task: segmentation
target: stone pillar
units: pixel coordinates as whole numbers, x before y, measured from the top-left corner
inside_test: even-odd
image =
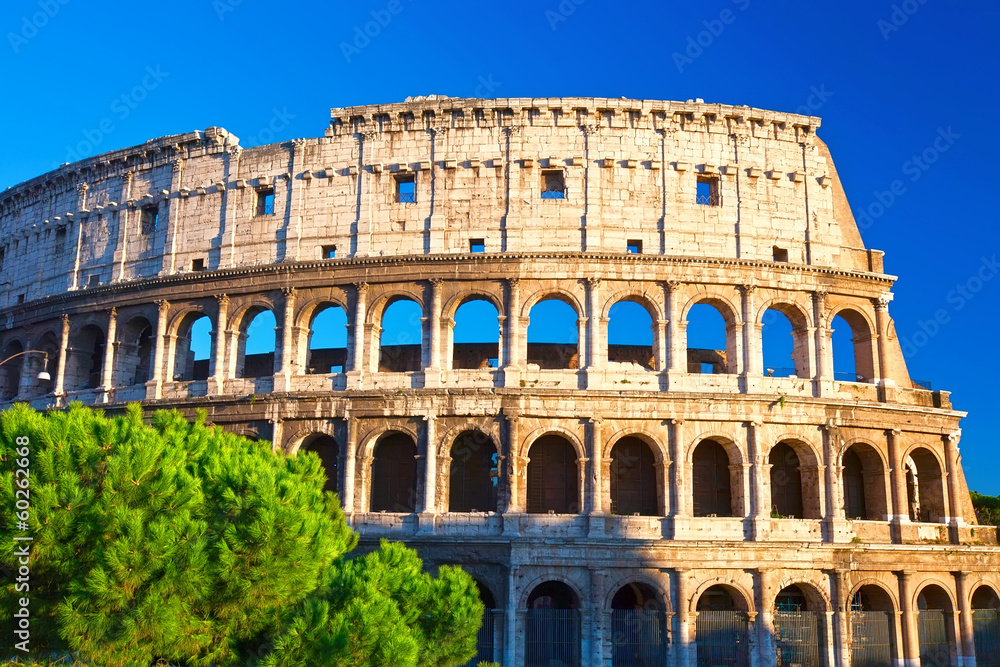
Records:
[[[418,533],[425,534],[430,534],[434,532],[437,509],[436,493],[437,487],[437,452],[436,415],[427,415],[423,418],[425,422],[425,455],[423,499],[419,506],[418,525]]]
[[[887,361],[886,344],[887,337],[886,332],[888,324],[888,304],[892,297],[892,294],[884,294],[874,301],[876,326],[877,330],[874,336],[877,349],[877,361],[878,367],[875,371],[873,380],[881,387],[895,385],[894,381],[888,378],[889,372]],[[886,400],[884,392],[880,392],[880,400]]]
[[[765,463],[758,439],[761,420],[746,421],[747,442],[749,463],[753,466],[750,470],[750,497],[746,499],[747,505],[745,515],[752,520],[754,532],[754,539],[761,539],[766,535],[770,519],[770,498],[765,496],[765,492],[769,487],[769,477],[770,465]]]
[[[604,501],[604,465],[602,425],[604,421],[599,417],[594,417],[589,420],[590,429],[589,448],[590,469],[589,490],[589,532],[591,537],[605,537],[605,521],[609,508]]]
[[[892,512],[890,519],[897,527],[897,533],[899,524],[909,522],[908,499],[906,486],[905,467],[900,454],[898,441],[902,431],[895,429],[891,429],[886,431],[890,472],[892,496],[891,500]]]
[[[590,634],[591,644],[589,653],[591,665],[598,666],[604,665],[605,659],[605,646],[606,636],[604,598],[605,597],[603,568],[590,567],[591,592],[590,608],[591,622],[591,630]]]
[[[519,416],[515,414],[506,414],[507,426],[507,454],[506,458],[507,500],[503,518],[503,535],[519,536],[519,515],[525,511],[521,501],[521,481],[524,471],[521,464],[523,459],[519,455],[520,440],[519,427]]]
[[[227,357],[226,352],[228,307],[230,300],[226,294],[217,295],[218,311],[215,330],[214,372],[208,383],[208,393],[213,394],[223,394],[225,390],[225,381],[227,377],[226,366]]]
[[[830,346],[830,336],[831,330],[825,325],[826,313],[826,302],[827,292],[823,290],[817,290],[812,293],[813,316],[815,341],[814,346],[816,355],[812,362],[815,378],[814,395],[818,397],[831,390],[824,384],[833,381],[833,365],[832,352]]]
[[[117,321],[117,310],[113,306],[109,311],[109,317],[107,331],[105,350],[105,356],[103,361],[100,402],[110,402],[114,384],[113,374],[114,370],[115,353],[117,346],[117,337],[116,333]]]
[[[364,364],[364,359],[366,343],[365,336],[366,328],[365,324],[368,287],[368,283],[364,282],[353,283],[356,289],[355,309],[353,323],[354,332],[351,365],[350,369],[347,373],[347,387],[353,389],[362,389],[365,377]]]
[[[601,342],[601,327],[599,290],[601,281],[599,277],[586,278],[587,291],[586,316],[586,360],[587,388],[592,389],[601,388],[604,382],[602,377],[605,364],[602,363]],[[584,338],[580,338],[581,343]]]
[[[356,420],[351,417],[349,412],[345,411],[344,420],[346,424],[346,436],[344,466],[344,476],[342,500],[344,511],[348,521],[352,523],[355,510],[355,492],[357,449],[357,427]]]
[[[274,380],[273,392],[287,392],[291,390],[291,378],[295,373],[295,343],[294,339],[295,299],[295,287],[284,287],[282,291],[284,298],[284,309],[281,333],[280,365]]]
[[[692,497],[692,490],[685,480],[688,469],[688,462],[685,455],[684,430],[684,420],[679,418],[669,420],[670,424],[669,437],[670,456],[673,464],[671,490],[665,492],[673,494],[673,536],[676,540],[679,535],[686,532],[688,521],[691,515]]]
[[[503,387],[519,387],[521,375],[521,342],[522,332],[520,310],[519,278],[508,278],[507,283],[507,315],[506,319],[507,329],[504,342],[506,350]]]
[[[678,303],[678,290],[681,283],[674,281],[668,281],[666,285],[667,305],[668,342],[669,350],[667,370],[672,373],[687,373],[686,333],[686,322],[681,311],[683,305]]]
[[[776,653],[773,638],[775,634],[773,620],[772,600],[773,596],[773,574],[768,568],[758,568],[756,572],[757,596],[757,652],[761,666],[776,665]]]
[[[284,451],[284,440],[283,419],[272,419],[268,420],[272,428],[271,440],[272,444],[272,450],[275,452]]]
[[[518,571],[518,565],[511,563],[508,569],[507,598],[505,613],[505,633],[503,665],[512,666],[516,664],[517,654],[516,647],[517,643],[517,624],[518,618],[523,619],[524,615],[517,607],[518,593],[516,583]],[[521,650],[523,654],[523,645]]]
[[[677,647],[675,657],[678,667],[694,667],[696,660],[696,638],[691,631],[689,608],[690,608],[690,588],[688,578],[689,568],[675,568],[676,586],[676,597],[673,604],[673,608],[677,619],[677,639],[675,643]]]
[[[761,384],[759,378],[763,376],[763,369],[761,335],[762,328],[757,323],[754,295],[757,288],[754,284],[740,285],[742,300],[743,340],[744,355],[743,374],[746,391],[755,391]]]
[[[156,300],[158,310],[152,377],[147,386],[147,398],[162,399],[163,369],[169,342],[166,334],[167,320],[171,304],[165,300]]]
[[[833,626],[834,635],[826,635],[832,639],[828,642],[830,653],[828,664],[846,667],[850,666],[850,648],[849,625],[850,606],[848,580],[849,569],[839,568],[831,572],[832,591],[831,600],[833,608],[834,620]]]
[[[958,600],[958,617],[960,632],[956,634],[958,649],[958,664],[976,667],[973,617],[971,603],[971,593],[969,579],[971,572],[965,571],[954,572],[956,583],[956,593]]]
[[[424,370],[424,387],[439,387],[441,383],[441,371],[442,367],[441,360],[442,345],[441,326],[441,294],[442,290],[441,286],[443,281],[441,278],[431,278],[429,281],[431,294],[430,303],[430,312],[428,316],[428,325],[429,364]]]
[[[901,571],[897,573],[899,585],[900,604],[902,613],[903,647],[904,666],[909,667],[920,667],[919,646],[919,641],[917,625],[917,611],[914,607],[913,602],[912,571]]]
[[[654,336],[654,370],[661,373],[666,371],[668,367],[668,360],[669,320],[665,319],[658,319],[653,322]]]
[[[946,474],[950,514],[950,523],[953,529],[953,541],[959,542],[958,528],[965,524],[961,500],[961,478],[959,473],[960,463],[960,456],[958,450],[958,442],[962,432],[956,431],[943,437],[946,464],[947,468]]]
[[[65,385],[65,374],[69,344],[70,322],[69,315],[63,314],[61,317],[61,333],[59,353],[57,365],[57,372],[54,385],[54,394],[57,406],[62,405],[62,400],[65,395],[64,387]]]

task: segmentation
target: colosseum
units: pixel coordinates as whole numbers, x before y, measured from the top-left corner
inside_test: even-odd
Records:
[[[323,136],[247,148],[223,128],[173,135],[63,166],[0,194],[0,398],[53,409],[77,400],[115,412],[131,401],[151,408],[206,409],[213,424],[265,441],[289,455],[316,450],[367,550],[386,536],[416,547],[429,567],[459,563],[476,578],[488,609],[479,638],[479,658],[514,666],[1000,665],[1000,556],[996,528],[977,525],[959,455],[960,418],[948,394],[910,379],[888,309],[895,278],[883,269],[883,252],[865,248],[816,117],[717,104],[619,99],[461,99],[431,96],[394,104],[335,109]],[[770,328],[783,333],[788,367],[767,365]]]

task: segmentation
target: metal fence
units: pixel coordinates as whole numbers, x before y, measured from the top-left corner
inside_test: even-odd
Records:
[[[549,667],[556,664],[562,667],[581,667],[581,654],[580,645],[581,629],[580,612],[576,610],[550,609],[528,609],[526,617],[525,667]]]
[[[612,610],[612,663],[614,667],[662,667],[666,664],[668,645],[667,619],[665,611],[640,609],[620,610]]]
[[[973,620],[973,629],[976,661],[977,667],[1000,667],[1000,611],[994,610],[974,610],[972,614]]]
[[[892,638],[894,629],[892,612],[876,611],[853,611],[850,616],[851,630],[850,661],[851,667],[881,667],[892,664]]]
[[[946,622],[946,612],[939,610],[923,610],[918,612],[917,619],[920,659],[921,667],[945,667],[951,664],[950,653]]]
[[[820,621],[818,612],[800,611],[798,612],[775,612],[774,617],[775,647],[778,667],[789,667],[793,665],[804,667],[822,667],[823,664],[820,657]]]
[[[495,614],[495,610],[487,608],[484,612],[482,624],[477,635],[477,653],[475,657],[466,663],[464,667],[475,667],[479,662],[484,661],[490,662],[494,660]]]
[[[749,667],[749,623],[747,613],[738,611],[699,611],[696,620],[697,667]]]

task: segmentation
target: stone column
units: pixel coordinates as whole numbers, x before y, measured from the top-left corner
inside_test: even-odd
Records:
[[[850,666],[850,647],[849,626],[850,604],[847,577],[850,571],[849,569],[839,568],[831,572],[832,591],[831,600],[833,608],[834,620],[833,624],[835,633],[829,643],[830,657],[830,665],[839,665],[846,667]]]
[[[891,502],[892,506],[892,514],[889,520],[897,526],[897,533],[899,524],[909,522],[908,499],[906,486],[905,467],[900,455],[898,442],[901,431],[897,429],[886,430],[892,494]]]
[[[208,393],[213,394],[223,394],[225,390],[225,381],[227,377],[226,366],[227,357],[226,352],[228,307],[230,300],[226,294],[217,295],[218,311],[215,330],[214,372],[208,383]]]
[[[587,291],[586,334],[586,359],[587,389],[601,388],[603,384],[603,367],[601,349],[601,321],[599,309],[599,294],[601,279],[597,277],[586,278]]]
[[[744,355],[743,372],[745,379],[745,385],[748,391],[760,386],[759,377],[763,376],[763,370],[761,336],[761,326],[757,324],[754,294],[757,288],[754,284],[740,285],[742,300],[743,338]]]
[[[591,629],[590,664],[596,666],[604,666],[605,658],[605,636],[606,630],[604,621],[605,613],[604,602],[605,592],[604,569],[597,567],[590,567],[591,591],[590,609],[591,619]]]
[[[119,200],[121,205],[118,211],[118,226],[115,250],[113,255],[112,282],[124,280],[127,257],[128,240],[130,221],[128,201],[132,198],[131,194],[134,172],[129,171],[122,174],[122,188]]]
[[[685,481],[688,465],[685,455],[684,430],[683,428],[684,420],[680,418],[670,419],[670,454],[673,464],[671,491],[673,495],[673,538],[677,538],[678,534],[686,531],[688,520],[691,515],[692,500],[691,496],[692,490]]]
[[[589,531],[591,537],[605,537],[605,519],[609,508],[605,506],[604,497],[604,472],[603,437],[602,428],[603,420],[599,417],[594,417],[589,420],[590,429],[589,456],[590,460],[589,517]]]
[[[70,322],[69,315],[63,314],[61,317],[61,333],[59,353],[57,365],[57,373],[54,386],[54,394],[56,401],[56,405],[59,406],[63,403],[65,380],[65,374],[69,344]]]
[[[430,305],[430,312],[428,316],[428,325],[429,365],[424,369],[424,387],[439,387],[441,383],[441,371],[442,367],[441,360],[442,345],[441,326],[441,294],[442,290],[441,286],[443,281],[441,278],[431,278],[429,281],[431,294]]]
[[[900,605],[902,613],[903,647],[904,666],[909,667],[920,667],[919,646],[919,641],[917,625],[917,611],[913,605],[912,571],[899,571],[897,573],[899,585]]]
[[[355,510],[355,492],[357,449],[357,428],[356,419],[352,418],[349,412],[345,410],[344,419],[346,426],[346,436],[344,466],[344,476],[342,500],[344,511],[348,521],[352,523]]]
[[[758,431],[761,424],[760,420],[746,421],[747,442],[749,463],[753,466],[750,470],[750,498],[746,498],[747,504],[746,516],[752,520],[754,531],[754,539],[761,539],[766,535],[770,514],[770,499],[765,496],[765,491],[769,486],[769,475],[770,465],[766,464],[758,440]]]
[[[689,569],[680,567],[675,569],[676,587],[676,596],[673,607],[677,621],[677,652],[675,656],[679,667],[692,667],[695,663],[696,652],[695,637],[691,631],[689,610],[690,606],[689,598],[690,594],[688,577]]]
[[[117,311],[114,306],[109,310],[109,314],[105,350],[105,356],[103,361],[100,402],[110,402],[112,393],[114,386],[114,380],[113,376],[115,356],[117,341],[116,329],[117,325]]]
[[[516,649],[517,639],[517,621],[519,617],[523,619],[524,614],[517,609],[518,593],[516,583],[518,571],[518,565],[511,563],[508,569],[507,598],[505,613],[505,633],[503,665],[512,666],[516,664],[517,653]],[[523,654],[523,645],[521,650]]]
[[[165,300],[156,300],[158,310],[152,378],[147,384],[147,398],[162,399],[163,370],[167,349],[168,341],[166,335],[167,319],[171,304]]]
[[[874,336],[877,348],[877,361],[878,367],[875,371],[873,380],[881,387],[896,384],[888,377],[889,371],[887,363],[886,344],[886,333],[888,322],[888,304],[892,297],[892,294],[885,294],[873,301],[875,308],[875,316],[877,330]],[[885,394],[881,393],[880,400],[885,400]]]
[[[503,518],[503,535],[519,536],[519,515],[524,512],[524,507],[521,501],[521,481],[524,471],[522,464],[523,460],[519,455],[520,440],[519,427],[519,416],[515,414],[506,414],[507,426],[507,463],[506,467],[507,487],[507,501]]]
[[[72,224],[76,229],[76,240],[74,250],[74,256],[72,268],[68,280],[68,290],[72,291],[78,289],[78,280],[83,228],[87,217],[81,214],[74,219]],[[87,210],[87,192],[89,185],[85,182],[76,184],[76,188],[79,194],[78,201],[78,210],[83,211]],[[67,235],[68,237],[71,226],[67,227]]]
[[[847,530],[842,485],[842,476],[843,466],[838,463],[837,458],[838,427],[830,423],[821,427],[822,432],[825,479],[825,507],[822,516],[824,524],[824,540],[832,542],[843,541],[847,539]]]
[[[347,387],[351,389],[363,389],[364,379],[366,374],[364,370],[364,359],[366,343],[365,336],[366,328],[365,324],[368,287],[368,283],[364,282],[353,283],[356,289],[355,309],[353,323],[354,334],[350,369],[347,373]]]
[[[773,574],[768,568],[758,568],[756,573],[757,595],[757,640],[758,646],[757,653],[761,665],[776,665],[776,654],[773,638],[775,633],[773,621],[772,598]]]
[[[686,322],[681,311],[682,304],[678,304],[678,290],[681,284],[676,281],[668,281],[666,285],[667,305],[667,324],[669,352],[667,370],[672,373],[687,373],[686,333]]]
[[[294,361],[295,351],[294,331],[295,287],[286,287],[281,290],[284,297],[284,310],[281,331],[281,348],[279,358],[279,367],[274,379],[273,392],[287,392],[291,390],[291,378],[295,373]]]
[[[654,336],[654,371],[661,373],[667,371],[669,354],[668,351],[669,329],[669,320],[665,319],[658,319],[653,322]]]
[[[506,350],[503,387],[519,387],[521,375],[521,339],[522,335],[520,309],[519,278],[508,278],[507,283],[507,300],[508,304],[506,321],[507,329],[504,342]]]
[[[822,396],[826,390],[824,383],[833,380],[832,354],[830,348],[830,336],[831,330],[825,325],[827,292],[823,290],[817,290],[812,293],[813,316],[815,341],[814,346],[816,355],[812,362],[815,377],[814,396]]]
[[[958,616],[960,632],[956,634],[959,655],[958,660],[959,665],[971,665],[975,667],[975,650],[973,616],[973,611],[971,607],[971,593],[969,581],[970,571],[960,571],[954,573],[956,581],[956,593],[958,600]]]
[[[427,415],[423,417],[425,424],[425,455],[423,499],[419,506],[418,525],[418,533],[425,534],[430,534],[434,532],[437,509],[436,493],[437,487],[437,454],[436,415]]]
[[[943,437],[946,464],[947,468],[946,473],[950,511],[950,523],[953,528],[953,541],[959,542],[958,528],[965,524],[961,500],[961,478],[959,474],[960,463],[960,456],[958,450],[958,442],[962,432],[956,431]]]

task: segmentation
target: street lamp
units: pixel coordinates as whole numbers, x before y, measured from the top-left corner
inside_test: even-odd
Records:
[[[42,370],[37,375],[37,379],[43,381],[47,381],[51,380],[51,376],[46,369],[47,363],[48,353],[44,351],[34,350],[27,350],[13,355],[0,362],[0,366],[1,366],[11,360],[23,355],[34,353],[43,354],[43,359]]]

